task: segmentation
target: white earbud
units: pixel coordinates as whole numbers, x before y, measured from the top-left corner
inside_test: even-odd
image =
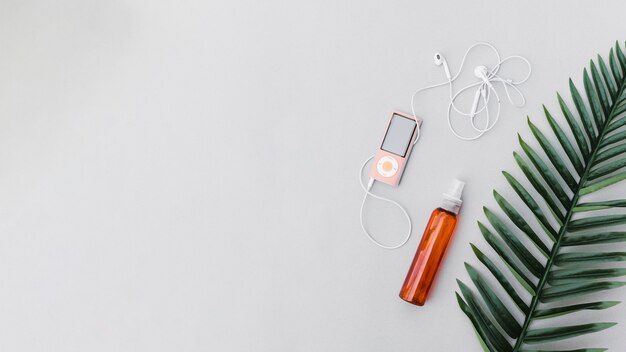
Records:
[[[442,54],[438,53],[435,53],[434,58],[434,62],[437,66],[441,66],[443,63],[444,70],[447,78],[450,79],[451,79],[451,74],[446,61]]]
[[[488,73],[488,69],[484,66],[480,65],[482,66],[479,66],[475,67],[474,74],[477,78],[480,78],[490,89],[494,89],[487,75]]]
[[[490,80],[487,75],[489,71],[485,66],[481,65],[482,66],[476,66],[474,70],[474,76],[482,80],[484,85],[486,85],[489,89],[493,89],[493,85],[491,84]],[[480,98],[486,94],[484,87],[485,86],[481,86],[478,90],[477,88],[475,95],[471,110],[470,111],[470,118],[474,118],[476,114]]]

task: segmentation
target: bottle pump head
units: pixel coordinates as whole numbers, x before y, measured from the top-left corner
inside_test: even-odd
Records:
[[[465,185],[464,182],[457,179],[454,179],[447,192],[443,194],[442,199],[441,207],[444,209],[454,213],[454,214],[458,214],[462,202],[461,198],[463,189]]]

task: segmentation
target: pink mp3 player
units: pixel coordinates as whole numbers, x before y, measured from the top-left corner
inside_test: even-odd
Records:
[[[369,176],[376,180],[394,186],[398,186],[414,143],[413,142],[416,136],[418,124],[421,124],[422,120],[400,112],[393,112],[390,119],[380,148],[375,156],[371,171]]]

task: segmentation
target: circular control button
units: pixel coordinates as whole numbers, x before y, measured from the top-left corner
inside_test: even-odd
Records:
[[[378,160],[377,166],[377,170],[379,174],[385,177],[392,177],[397,173],[398,169],[398,164],[397,160],[392,157],[388,156],[384,156]]]

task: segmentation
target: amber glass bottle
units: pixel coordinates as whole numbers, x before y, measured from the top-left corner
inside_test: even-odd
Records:
[[[431,215],[407,276],[400,292],[400,297],[404,300],[410,303],[421,306],[424,304],[454,231],[457,221],[457,217],[461,203],[461,195],[464,185],[462,181],[454,180],[449,192],[445,193],[443,196],[441,207],[435,209]]]

